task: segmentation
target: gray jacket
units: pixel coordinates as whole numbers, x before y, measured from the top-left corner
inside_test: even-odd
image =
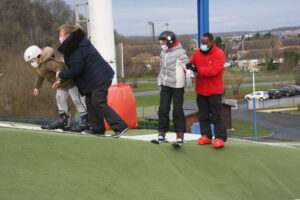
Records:
[[[185,64],[188,63],[188,58],[186,54],[186,51],[183,49],[181,44],[179,43],[178,45],[166,51],[164,50],[161,51],[160,60],[160,71],[158,77],[158,85],[169,86],[167,87],[178,88],[183,88],[185,84]]]

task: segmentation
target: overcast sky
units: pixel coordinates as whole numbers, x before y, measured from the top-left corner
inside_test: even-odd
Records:
[[[210,8],[210,32],[217,32],[244,31],[254,31],[289,26],[296,26],[300,25],[300,0],[226,0],[209,0]],[[127,36],[138,35],[150,35],[150,27],[146,22],[151,21],[155,22],[156,35],[165,29],[165,22],[170,24],[169,29],[174,31],[178,34],[185,34],[197,33],[197,7],[196,0],[112,0],[113,4],[114,25],[116,30],[120,33]],[[73,4],[73,0],[64,0],[67,2]]]

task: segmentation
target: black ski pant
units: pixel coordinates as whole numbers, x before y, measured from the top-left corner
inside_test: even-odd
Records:
[[[215,125],[214,126],[215,138],[221,139],[224,141],[228,140],[227,139],[227,133],[226,129],[222,116],[221,110],[222,110],[221,106],[221,102],[222,98],[221,95],[217,95],[205,96],[198,94],[197,95],[197,103],[199,111],[199,117],[201,132],[201,134],[207,136],[208,138],[212,138],[211,128],[211,124]]]
[[[128,127],[124,120],[107,104],[108,87],[109,88],[111,84],[111,81],[110,81],[93,90],[92,92],[86,95],[86,103],[88,112],[88,116],[94,133],[104,133],[105,131],[104,119],[105,119],[113,131],[117,132],[122,131],[126,128]]]
[[[169,129],[170,119],[169,115],[171,103],[173,99],[173,118],[174,128],[176,133],[181,132],[185,133],[184,132],[186,131],[184,114],[183,110],[184,92],[184,88],[173,88],[165,86],[161,86],[160,97],[160,104],[158,112],[159,119],[158,132],[166,133]]]

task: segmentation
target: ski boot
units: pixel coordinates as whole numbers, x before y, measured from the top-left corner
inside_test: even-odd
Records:
[[[179,132],[178,131],[177,136],[176,142],[175,142],[171,145],[176,148],[180,148],[182,145],[183,143],[184,145],[184,133],[183,132]]]
[[[71,131],[74,132],[81,132],[89,129],[88,117],[87,114],[79,117],[81,118],[81,123],[76,126],[71,128]]]
[[[70,116],[69,116],[65,113],[61,113],[63,114],[59,114],[59,119],[49,125],[48,128],[50,130],[58,129],[62,129],[63,131],[67,131],[70,127],[71,123]]]
[[[167,143],[168,142],[165,137],[166,135],[166,133],[160,132],[158,134],[158,139],[155,139],[151,140],[151,143],[158,144],[163,143]]]

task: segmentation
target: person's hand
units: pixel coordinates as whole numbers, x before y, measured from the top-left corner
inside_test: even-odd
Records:
[[[56,88],[55,89],[59,87],[61,82],[60,81],[56,81],[52,86],[52,88]]]
[[[190,63],[187,63],[186,65],[186,69],[188,69],[196,73],[198,72],[197,68],[195,67],[196,66]]]
[[[34,92],[34,96],[38,96],[39,94],[39,90],[36,88],[35,87],[33,94]]]
[[[64,58],[59,58],[59,60],[58,58],[59,62],[65,63],[65,62]]]

